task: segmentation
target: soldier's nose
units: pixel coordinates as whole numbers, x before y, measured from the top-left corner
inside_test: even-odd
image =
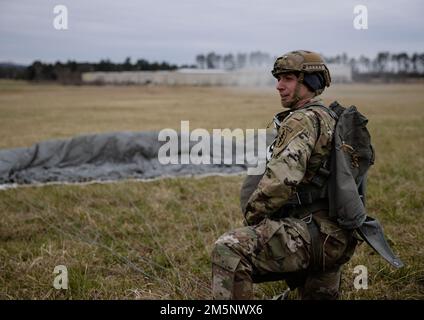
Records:
[[[276,89],[279,90],[279,91],[284,89],[283,81],[281,80],[282,79],[278,80],[276,85]]]

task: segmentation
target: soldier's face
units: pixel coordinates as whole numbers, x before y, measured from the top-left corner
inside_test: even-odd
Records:
[[[276,87],[280,95],[282,106],[287,108],[291,108],[295,106],[298,102],[304,99],[309,98],[311,93],[308,89],[304,84],[299,84],[298,96],[297,100],[295,96],[297,83],[298,83],[298,79],[296,75],[292,73],[283,73],[278,76],[278,81]]]

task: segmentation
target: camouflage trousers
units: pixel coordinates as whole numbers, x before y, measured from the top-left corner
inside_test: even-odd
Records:
[[[278,220],[265,219],[257,225],[239,228],[224,234],[216,241],[212,254],[212,291],[214,299],[253,299],[253,283],[258,282],[270,275],[274,278],[285,279],[291,288],[298,288],[302,299],[338,299],[341,274],[341,265],[349,260],[353,253],[356,246],[356,240],[352,237],[352,233],[339,228],[335,222],[314,214],[314,219],[319,229],[319,239],[312,239],[305,221],[293,218],[286,218]],[[310,241],[319,241],[320,253],[320,258],[312,268],[313,254],[314,247]]]

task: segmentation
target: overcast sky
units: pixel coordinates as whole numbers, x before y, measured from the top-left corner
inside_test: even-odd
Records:
[[[315,50],[326,55],[333,55],[345,52],[352,56],[358,56],[363,53],[373,58],[378,51],[407,52],[424,52],[424,24],[422,16],[424,9],[424,0],[353,1],[349,0],[302,1],[270,0],[138,0],[117,1],[104,0],[0,0],[0,61],[11,61],[19,63],[30,63],[37,59],[47,62],[73,60],[94,62],[107,57],[115,62],[122,61],[129,55],[134,61],[140,58],[158,61],[164,60],[177,64],[194,63],[196,54],[214,51],[220,54],[246,52],[257,50],[277,55],[290,50],[301,49]],[[356,30],[353,25],[354,7],[360,3],[368,8],[368,30]],[[68,30],[56,30],[53,26],[54,15],[53,8],[59,4],[65,5],[68,10]]]

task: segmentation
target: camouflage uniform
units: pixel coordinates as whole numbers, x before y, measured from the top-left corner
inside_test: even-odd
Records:
[[[214,299],[252,299],[252,283],[272,279],[285,279],[291,288],[298,288],[302,299],[334,299],[338,297],[340,282],[340,266],[349,260],[357,243],[351,232],[341,229],[336,222],[329,218],[327,210],[319,210],[294,217],[290,216],[282,218],[278,216],[279,209],[294,196],[298,185],[308,185],[316,171],[329,156],[335,121],[322,107],[324,107],[319,99],[315,98],[300,108],[279,113],[277,116],[281,122],[276,139],[273,144],[272,155],[267,165],[266,170],[256,189],[250,197],[244,212],[247,226],[225,233],[216,241],[212,254],[212,268],[213,276],[212,285]],[[318,238],[312,238],[308,226],[315,222]],[[313,245],[311,241],[317,241],[318,245]]]

